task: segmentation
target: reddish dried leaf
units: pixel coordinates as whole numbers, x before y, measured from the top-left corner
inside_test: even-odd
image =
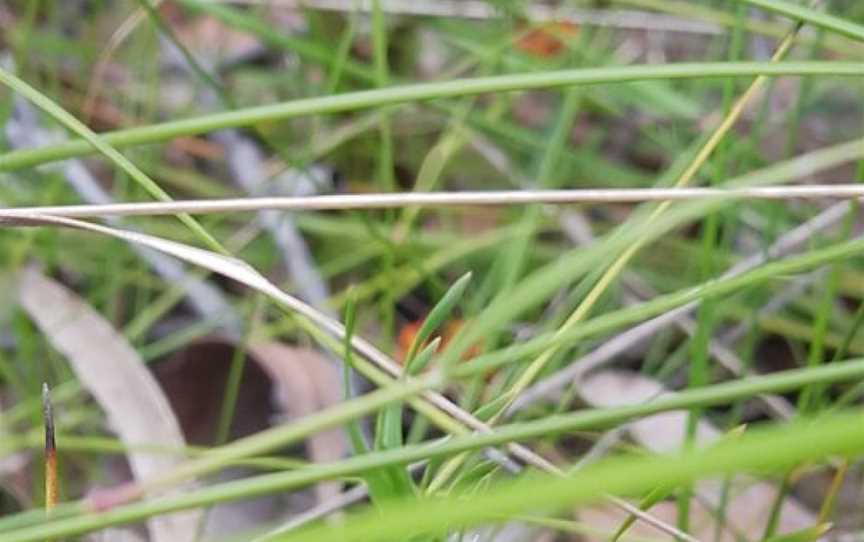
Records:
[[[567,40],[575,36],[578,31],[578,26],[571,22],[563,21],[545,23],[526,30],[517,41],[515,45],[517,49],[530,55],[542,58],[547,58],[557,56],[565,49]]]

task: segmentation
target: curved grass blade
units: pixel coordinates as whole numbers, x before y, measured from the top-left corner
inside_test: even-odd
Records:
[[[409,376],[414,376],[420,374],[429,364],[432,360],[434,355],[438,350],[443,340],[441,337],[437,337],[431,341],[414,357],[410,361],[406,366],[405,374]]]
[[[454,283],[445,293],[428,314],[413,340],[405,359],[406,366],[410,367],[418,350],[425,344],[435,330],[441,327],[450,317],[457,304],[461,299],[472,277],[472,272],[467,272]],[[409,371],[405,371],[409,374],[417,374]]]
[[[104,155],[140,185],[149,193],[157,199],[165,201],[171,200],[170,196],[154,181],[106,141],[48,97],[24,81],[0,67],[0,82],[17,92],[67,128],[81,137],[93,149]],[[187,214],[183,213],[178,215],[178,219],[209,247],[215,251],[223,254],[227,253],[226,249],[217,241],[193,218]]]
[[[97,138],[103,145],[121,147],[161,142],[178,137],[199,134],[222,129],[248,126],[303,116],[351,111],[391,105],[497,92],[521,91],[581,85],[609,84],[648,80],[790,75],[801,76],[843,76],[860,77],[864,71],[864,63],[808,61],[779,63],[769,62],[676,63],[672,64],[593,68],[495,76],[405,85],[319,97],[307,98],[270,105],[258,106],[101,134]],[[88,140],[73,140],[41,148],[15,151],[0,155],[0,171],[10,171],[94,152],[94,146]]]
[[[737,0],[748,4],[789,17],[801,23],[806,23],[864,42],[864,27],[847,18],[842,18],[807,7],[782,0]]]
[[[345,323],[345,336],[343,340],[344,355],[343,374],[343,381],[346,402],[351,398],[351,385],[350,372],[354,366],[353,359],[353,349],[351,345],[351,339],[354,335],[356,320],[356,304],[353,297],[349,296],[346,306],[344,319]],[[393,486],[393,480],[386,469],[377,469],[361,474],[367,485],[372,502],[379,506],[391,499],[397,493]],[[370,448],[366,442],[359,420],[355,418],[347,422],[347,430],[355,456],[367,454],[371,452]]]
[[[821,524],[790,533],[775,536],[765,539],[765,542],[813,542],[822,538],[833,526],[831,523],[821,523]]]
[[[659,502],[667,498],[675,489],[668,486],[659,486],[650,491],[639,503],[639,509],[646,511]],[[619,542],[624,535],[635,522],[637,518],[631,514],[626,519],[613,534],[610,538],[610,542]]]
[[[352,337],[354,336],[356,320],[356,303],[353,296],[349,295],[344,311],[345,333],[343,340],[343,358],[345,363],[342,365],[343,379],[343,392],[344,400],[349,401],[355,394],[352,389],[351,372],[354,366],[353,357],[353,349],[351,343]],[[349,422],[346,429],[355,455],[368,453],[370,449],[363,434],[359,421],[355,419]]]

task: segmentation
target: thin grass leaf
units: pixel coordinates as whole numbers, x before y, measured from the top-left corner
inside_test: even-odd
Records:
[[[402,418],[403,410],[400,404],[395,403],[384,407],[377,417],[375,442],[374,451],[398,450],[404,445],[402,426]],[[381,474],[389,481],[387,494],[380,496],[387,502],[416,493],[416,487],[412,479],[404,466],[395,466],[381,469]]]
[[[404,444],[402,421],[403,409],[401,404],[395,403],[384,407],[377,417],[375,445],[373,450],[380,451],[400,449]],[[416,494],[416,486],[407,470],[404,466],[381,468],[380,473],[388,482],[388,491],[384,494],[379,492],[379,497],[387,502],[407,496]]]
[[[472,276],[472,272],[467,272],[454,283],[434,306],[429,313],[418,330],[405,358],[406,360],[406,366],[410,366],[418,350],[425,345],[426,341],[431,337],[432,333],[446,323],[451,316],[456,306],[461,300],[467,287],[471,280]]]
[[[429,364],[433,359],[433,357],[438,350],[443,340],[441,337],[436,337],[406,364],[405,375],[410,376],[414,376],[420,374]]]
[[[640,510],[646,511],[659,502],[666,499],[675,489],[667,486],[660,486],[650,491],[639,503],[638,506]],[[613,534],[610,538],[610,542],[619,542],[625,534],[636,521],[637,517],[631,514],[626,519]]]
[[[830,520],[835,508],[840,491],[846,478],[849,467],[849,460],[843,460],[836,470],[830,485],[821,505],[818,518],[820,524],[826,524]]]
[[[355,331],[356,319],[356,303],[353,296],[349,295],[344,311],[345,333],[343,340],[343,358],[345,362],[342,367],[343,379],[343,399],[346,401],[351,399],[355,395],[352,389],[351,372],[354,366],[353,359],[353,349],[351,343]],[[347,432],[355,455],[368,453],[370,449],[363,434],[359,421],[356,418],[347,423]]]
[[[509,399],[506,395],[497,397],[487,402],[475,411],[475,415],[482,420],[489,420],[494,418],[501,409],[506,407],[509,403]]]
[[[122,147],[160,142],[183,136],[200,134],[227,128],[235,128],[311,115],[342,112],[407,103],[496,92],[520,91],[581,85],[621,83],[644,80],[763,76],[771,77],[784,75],[860,77],[864,70],[864,63],[810,61],[806,62],[743,62],[691,63],[614,67],[604,67],[463,79],[451,81],[422,83],[295,100],[278,104],[259,106],[100,134],[101,144]],[[88,140],[74,140],[37,149],[19,150],[0,155],[0,171],[10,171],[95,152]]]
[[[834,525],[830,523],[821,523],[821,524],[794,532],[771,537],[764,540],[764,542],[813,542],[823,537]]]
[[[161,200],[171,200],[170,196],[154,181],[106,141],[51,99],[19,78],[0,67],[0,82],[17,92],[70,130],[82,137],[86,144],[105,156],[115,164],[154,197]],[[177,218],[210,248],[221,253],[227,252],[200,224],[187,214],[180,214]]]
[[[801,23],[806,23],[864,42],[864,27],[847,18],[842,18],[784,0],[736,0],[741,2],[792,18]]]
[[[362,475],[369,489],[369,493],[372,500],[376,505],[381,506],[400,493],[394,486],[394,480],[391,474],[386,470],[372,470]],[[343,367],[343,383],[346,401],[350,399],[350,372],[353,365],[353,349],[350,341],[353,336],[356,323],[356,304],[350,295],[345,310],[345,337],[343,341],[345,363]],[[352,419],[347,424],[347,430],[355,455],[367,454],[372,451],[367,444],[358,419]]]

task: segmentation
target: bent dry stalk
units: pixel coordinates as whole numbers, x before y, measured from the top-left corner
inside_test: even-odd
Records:
[[[179,213],[202,214],[272,210],[318,210],[379,209],[413,207],[506,206],[530,204],[562,205],[569,204],[666,202],[677,201],[748,199],[774,200],[847,199],[864,198],[864,185],[845,183],[840,184],[782,185],[733,188],[654,188],[488,191],[384,193],[368,194],[338,194],[296,197],[263,197],[114,203],[108,204],[0,208],[4,215],[21,215],[36,214],[74,218],[87,218],[107,216],[146,216],[171,215]]]

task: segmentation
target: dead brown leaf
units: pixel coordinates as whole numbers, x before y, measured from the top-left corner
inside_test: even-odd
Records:
[[[219,419],[236,346],[226,338],[208,337],[190,344],[154,364],[155,375],[170,402],[187,441],[192,445],[211,446],[216,443]],[[272,386],[269,375],[253,363],[246,362],[242,373],[231,424],[226,435],[230,441],[269,428],[272,417],[277,413],[270,398]]]
[[[338,371],[329,360],[315,350],[273,342],[253,344],[246,349],[247,356],[237,392],[237,399],[228,435],[229,439],[236,439],[265,429],[281,418],[297,419],[332,405],[341,399],[341,379]],[[171,403],[189,442],[211,446],[215,441],[228,376],[237,346],[225,338],[211,337],[189,345],[156,364],[155,372]],[[267,496],[240,503],[227,503],[219,505],[208,514],[205,532],[219,535],[240,534],[261,524],[285,518],[338,494],[341,485],[337,482],[326,482],[315,487],[314,492],[299,491],[289,497]],[[312,436],[306,443],[306,455],[311,461],[324,462],[338,460],[347,452],[346,440],[339,428]],[[238,479],[250,475],[252,470],[238,467],[220,471],[218,481]]]
[[[320,353],[312,349],[293,347],[274,342],[253,344],[250,348],[250,354],[271,377],[274,383],[276,400],[289,419],[301,418],[308,415],[336,404],[341,398],[341,380],[338,369]],[[326,462],[338,460],[347,453],[347,441],[341,428],[334,428],[314,435],[307,440],[307,455],[313,462]],[[316,485],[316,492],[319,502],[324,502],[339,495],[341,484],[337,482],[327,482]]]

